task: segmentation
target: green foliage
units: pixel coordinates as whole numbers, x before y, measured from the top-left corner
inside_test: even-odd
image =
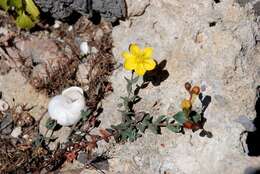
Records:
[[[200,128],[201,120],[202,122],[202,115],[192,110],[192,107],[184,109],[177,113],[172,116],[163,115],[156,117],[151,116],[149,113],[143,112],[134,112],[133,106],[139,102],[141,98],[138,94],[139,90],[140,90],[144,83],[140,86],[136,84],[138,81],[138,77],[133,78],[133,73],[131,79],[125,78],[127,83],[126,88],[128,95],[124,97],[119,97],[122,99],[122,103],[118,104],[118,106],[122,115],[122,123],[115,125],[111,126],[115,133],[114,136],[117,142],[135,141],[139,137],[141,137],[143,133],[145,133],[148,128],[152,133],[157,134],[161,134],[161,128],[165,127],[172,132],[177,133],[183,132],[183,128],[191,129],[195,131]],[[206,132],[202,132],[203,136],[211,137],[210,133]],[[134,85],[136,85],[136,89],[132,89]]]
[[[177,125],[173,125],[169,124],[165,127],[167,128],[171,131],[177,133],[181,132],[182,128],[181,125],[175,124]]]
[[[34,3],[33,0],[1,0],[0,3],[0,8],[7,12],[8,11],[12,11],[12,13],[16,19],[16,25],[21,28],[24,29],[29,29],[33,27],[38,21],[40,13],[38,9]]]
[[[31,18],[23,12],[21,15],[16,18],[16,22],[17,26],[19,26],[21,28],[28,29],[33,27],[34,25],[34,24]]]
[[[54,130],[57,125],[57,121],[50,118],[48,118],[45,124],[45,127],[49,130]]]
[[[9,3],[10,7],[14,7],[18,9],[22,8],[23,4],[22,5],[22,0],[9,0]]]
[[[82,110],[81,113],[81,119],[84,121],[88,120],[91,114],[91,110],[85,110],[87,111]]]
[[[186,114],[182,111],[179,112],[172,117],[177,121],[178,124],[182,125],[187,121],[185,115]]]
[[[4,9],[6,12],[9,8],[7,1],[9,0],[1,0],[0,3],[0,8]]]
[[[201,114],[197,113],[196,113],[192,116],[192,120],[196,123],[199,123],[201,120]]]
[[[44,141],[44,136],[40,134],[33,140],[33,144],[32,142],[33,146],[35,146],[36,147],[41,146]]]

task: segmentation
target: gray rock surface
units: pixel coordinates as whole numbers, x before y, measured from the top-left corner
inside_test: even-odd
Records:
[[[213,138],[210,139],[199,137],[198,133],[194,133],[187,131],[185,135],[171,133],[167,130],[163,131],[162,135],[156,136],[149,132],[135,142],[116,146],[115,151],[111,153],[113,157],[110,161],[110,169],[108,173],[155,173],[186,174],[190,173],[197,174],[226,174],[230,173],[243,174],[248,167],[255,168],[259,167],[260,159],[248,157],[243,151],[239,138],[241,132],[245,130],[244,126],[236,121],[243,114],[251,120],[255,117],[254,103],[255,99],[255,90],[260,81],[260,60],[259,47],[254,40],[259,31],[251,10],[248,6],[242,8],[233,0],[221,1],[217,3],[202,0],[182,1],[175,0],[149,1],[149,5],[143,5],[148,1],[127,1],[128,8],[135,5],[141,9],[128,10],[129,20],[120,23],[113,31],[114,45],[114,53],[119,63],[123,63],[120,52],[127,50],[130,43],[134,42],[144,46],[150,46],[154,48],[154,57],[159,63],[163,60],[168,61],[165,68],[169,73],[169,77],[158,86],[150,85],[140,92],[142,100],[135,109],[143,111],[149,111],[152,115],[167,114],[173,114],[180,110],[180,101],[188,96],[183,86],[186,81],[193,81],[194,84],[207,86],[204,94],[211,96],[211,102],[205,113],[207,120],[205,128],[213,133]],[[126,94],[124,76],[130,76],[130,72],[126,72],[121,66],[114,74],[111,79],[113,83],[114,91],[103,103],[104,111],[100,118],[104,127],[120,122],[120,113],[116,112],[119,97]],[[145,11],[139,16],[133,11]],[[155,102],[159,103],[156,107],[152,107]]]
[[[51,14],[55,19],[65,19],[72,16],[74,12],[75,12],[92,17],[94,11],[98,13],[105,19],[112,22],[116,21],[117,19],[125,17],[126,11],[125,3],[124,0],[105,0],[107,1],[99,0],[76,0],[78,1],[70,0],[65,0],[67,1],[61,0],[35,0],[35,3],[40,7],[43,12],[47,12]]]
[[[128,49],[130,43],[135,42],[143,46],[147,45],[154,48],[154,58],[159,62],[167,60],[165,70],[169,71],[169,77],[158,86],[149,85],[146,89],[141,90],[140,94],[143,99],[134,109],[142,111],[148,111],[155,116],[162,114],[173,114],[180,110],[180,101],[188,96],[183,86],[186,81],[191,81],[195,84],[207,87],[204,94],[211,96],[211,102],[205,113],[207,120],[205,128],[213,133],[213,138],[209,139],[200,137],[197,132],[186,131],[185,135],[172,133],[167,130],[163,130],[162,135],[155,135],[148,131],[143,137],[132,143],[121,144],[109,147],[111,157],[107,173],[128,174],[165,174],[220,174],[240,174],[249,173],[259,168],[260,161],[259,157],[248,157],[243,151],[240,140],[240,135],[246,128],[237,121],[242,116],[246,116],[249,120],[253,120],[255,116],[254,106],[255,102],[255,89],[260,81],[260,46],[256,44],[255,38],[259,33],[256,19],[250,6],[241,7],[235,0],[221,0],[218,4],[212,1],[198,0],[183,1],[177,0],[144,0],[140,1],[126,0],[129,20],[123,21],[113,29],[114,47],[114,54],[120,66],[114,73],[111,79],[115,91],[102,102],[104,110],[100,118],[104,128],[120,122],[120,113],[116,111],[120,96],[126,95],[124,75],[130,77],[130,72],[126,72],[121,65],[123,61],[121,57],[121,52]],[[11,70],[8,74],[0,77],[0,89],[8,102],[12,104],[12,98],[16,98],[16,103],[26,103],[38,106],[34,108],[32,115],[39,115],[48,103],[48,98],[36,92],[17,71]],[[93,170],[82,170],[82,166],[75,162],[74,166],[78,173],[99,173]],[[72,166],[69,162],[63,169],[70,173],[75,173]],[[57,133],[62,139],[66,138],[67,134]],[[156,101],[156,106],[152,107]]]

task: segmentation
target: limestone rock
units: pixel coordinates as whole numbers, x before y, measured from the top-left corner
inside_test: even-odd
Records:
[[[144,13],[146,9],[150,4],[150,0],[126,0],[128,17],[140,16],[140,15],[144,14]]]
[[[12,132],[11,135],[12,137],[17,138],[22,134],[22,131],[21,127],[15,127]]]
[[[221,1],[217,3],[211,1],[197,0],[188,1],[170,0],[151,0],[149,6],[142,15],[120,23],[113,31],[114,47],[114,54],[120,64],[122,63],[121,52],[128,49],[129,44],[134,42],[143,46],[150,46],[154,48],[154,57],[159,63],[166,59],[165,70],[169,71],[169,77],[158,86],[154,86],[151,84],[140,92],[142,100],[134,109],[144,111],[148,111],[155,116],[161,114],[172,114],[180,111],[180,101],[188,96],[183,86],[186,81],[191,81],[198,86],[206,86],[204,94],[211,97],[211,102],[205,113],[207,120],[205,128],[213,133],[213,138],[209,139],[200,137],[197,133],[187,131],[185,135],[174,134],[164,130],[162,135],[156,136],[149,132],[135,142],[116,146],[116,150],[113,155],[118,157],[110,160],[110,173],[171,173],[186,174],[244,173],[248,167],[258,168],[260,159],[248,157],[243,151],[239,139],[240,133],[246,129],[236,121],[243,114],[251,120],[255,117],[254,103],[255,99],[255,90],[260,80],[259,72],[260,68],[260,57],[255,40],[258,30],[255,18],[247,7],[242,8],[233,0]],[[104,127],[119,123],[121,118],[116,106],[120,97],[126,95],[124,75],[130,77],[130,72],[126,72],[122,66],[114,72],[111,79],[113,83],[114,93],[107,98],[103,104],[104,111],[100,118]],[[156,108],[152,107],[155,102],[159,103]],[[128,0],[128,8],[132,5]]]

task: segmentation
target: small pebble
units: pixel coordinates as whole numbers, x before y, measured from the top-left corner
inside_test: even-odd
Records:
[[[23,135],[24,140],[25,139],[28,139],[30,137],[28,136],[30,135],[27,134]]]
[[[82,55],[87,55],[90,51],[90,49],[87,42],[82,42],[80,45],[80,50]]]
[[[21,127],[15,127],[12,132],[11,135],[12,137],[17,138],[21,135],[22,131]]]
[[[4,27],[0,27],[0,34],[5,35],[9,34],[8,33],[8,30],[5,28]]]
[[[61,24],[62,24],[61,21],[55,20],[55,22],[53,26],[53,28],[57,29],[60,28]]]
[[[1,134],[2,134],[6,135],[11,133],[13,129],[12,118],[11,114],[10,113],[6,113],[2,119],[1,120],[0,124]]]
[[[98,53],[98,49],[95,47],[91,47],[91,53],[95,53],[94,54]]]
[[[83,164],[86,164],[88,160],[88,156],[87,153],[80,151],[77,158],[78,161]]]
[[[68,28],[68,31],[72,31],[73,30],[73,26],[70,25]]]

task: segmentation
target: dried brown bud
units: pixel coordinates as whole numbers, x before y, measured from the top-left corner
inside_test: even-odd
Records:
[[[200,93],[200,87],[196,86],[194,86],[191,91],[192,95],[193,94],[199,95]]]
[[[191,123],[193,122],[187,121],[183,124],[183,127],[188,129],[192,129],[193,124]]]
[[[185,89],[188,91],[190,91],[191,87],[191,84],[188,82],[186,82],[185,85]]]

